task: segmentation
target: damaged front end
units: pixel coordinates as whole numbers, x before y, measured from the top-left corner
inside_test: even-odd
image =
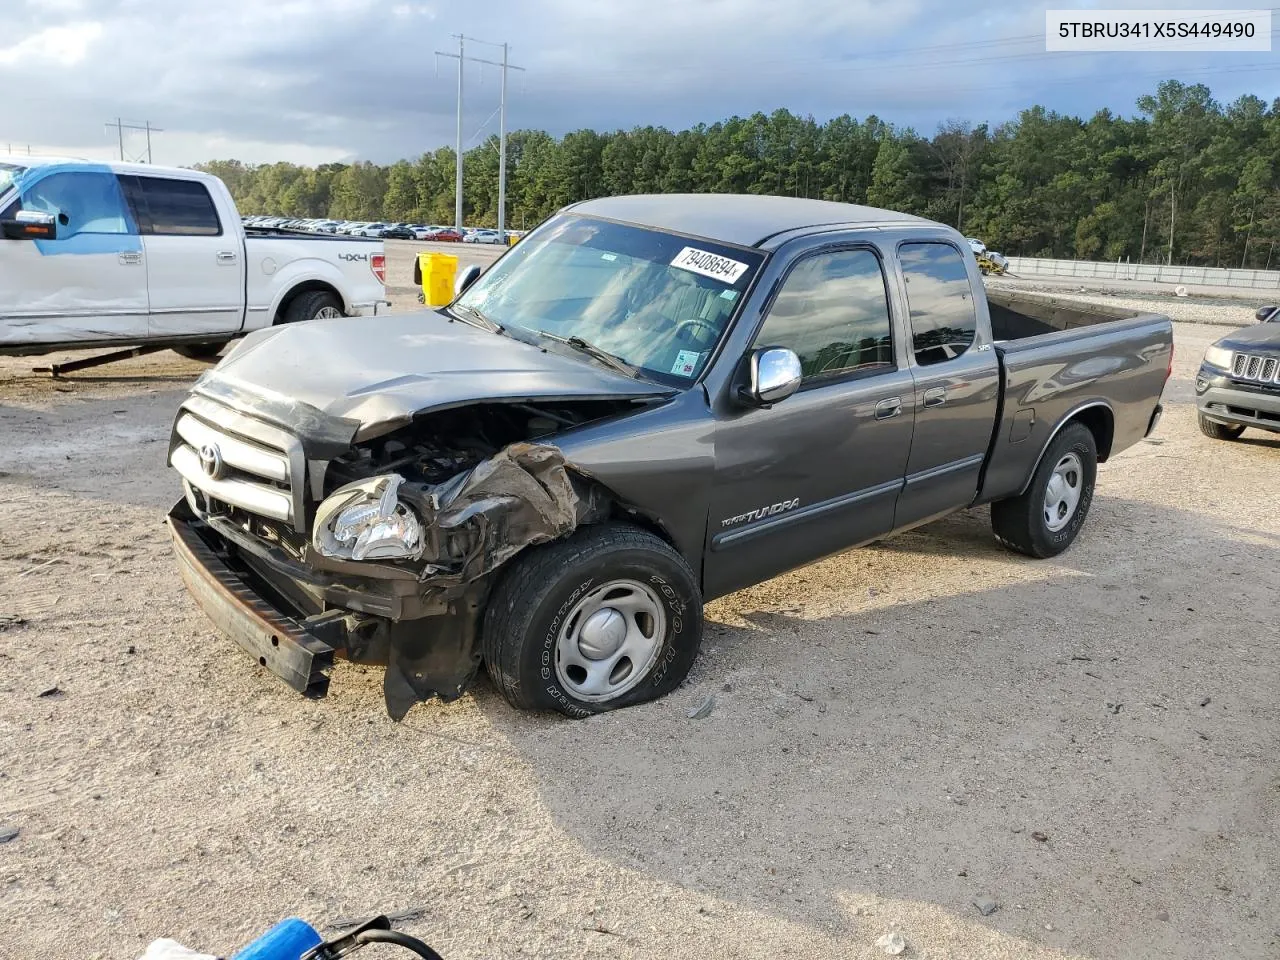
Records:
[[[183,474],[186,497],[170,512],[170,526],[185,582],[215,623],[260,662],[302,693],[324,695],[333,656],[386,665],[384,692],[388,714],[400,720],[415,702],[437,696],[450,701],[462,693],[480,666],[478,632],[494,572],[530,546],[559,538],[608,512],[609,505],[591,481],[574,470],[551,439],[565,429],[636,409],[638,398],[579,399],[536,406],[524,401],[475,404],[427,414],[381,436],[351,442],[336,456],[341,426],[324,423],[322,446],[197,393],[179,411],[169,461]]]

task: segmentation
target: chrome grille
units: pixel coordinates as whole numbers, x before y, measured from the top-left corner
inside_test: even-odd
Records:
[[[303,492],[305,462],[301,442],[287,432],[197,395],[187,399],[176,420],[169,461],[189,485],[208,499],[290,525],[294,530],[305,531]]]
[[[1239,380],[1245,380],[1267,384],[1275,383],[1280,385],[1280,358],[1238,352],[1233,354],[1231,373],[1233,378]]]

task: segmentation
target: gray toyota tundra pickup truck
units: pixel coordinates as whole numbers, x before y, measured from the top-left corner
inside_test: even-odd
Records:
[[[621,196],[576,203],[547,220],[484,272],[465,270],[452,305],[361,324],[321,321],[254,332],[198,381],[177,414],[168,457],[186,489],[169,520],[184,581],[214,622],[267,668],[304,693],[324,694],[334,654],[384,665],[387,710],[398,719],[419,699],[458,696],[483,664],[511,704],[580,716],[654,699],[680,684],[698,653],[704,602],[823,557],[977,504],[990,503],[996,538],[1033,558],[1054,556],[1073,542],[1090,511],[1098,465],[1152,432],[1173,358],[1171,321],[984,289],[977,263],[960,233],[932,221],[857,205],[764,196]]]

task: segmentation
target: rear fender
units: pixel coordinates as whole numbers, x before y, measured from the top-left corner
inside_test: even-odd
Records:
[[[315,258],[306,258],[291,262],[277,272],[271,280],[276,289],[266,315],[274,322],[283,304],[295,294],[300,286],[310,283],[319,283],[331,288],[340,300],[344,313],[350,313],[352,305],[347,292],[349,285],[341,269],[323,259]]]
[[[1026,492],[1047,451],[1061,431],[1072,423],[1083,423],[1093,433],[1097,447],[1099,462],[1105,462],[1110,453],[1110,447],[1114,432],[1114,412],[1109,403],[1103,400],[1092,400],[1073,408],[1055,427],[1043,445],[1016,495],[1021,495]]]

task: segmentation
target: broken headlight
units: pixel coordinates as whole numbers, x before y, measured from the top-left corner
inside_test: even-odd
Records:
[[[399,500],[397,492],[404,479],[397,473],[364,480],[341,487],[324,500],[318,509],[313,529],[312,544],[322,556],[360,561],[382,559],[412,559],[420,555],[423,547],[421,522],[412,509]]]

